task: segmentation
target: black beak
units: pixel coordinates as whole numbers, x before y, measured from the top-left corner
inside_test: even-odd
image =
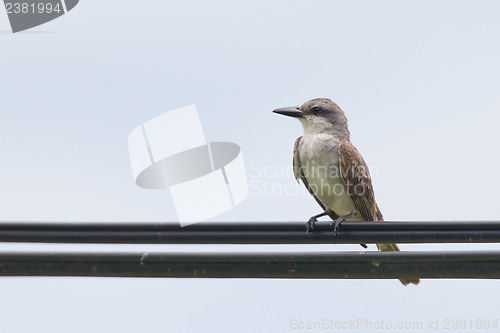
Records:
[[[298,108],[300,107],[286,107],[284,108],[279,108],[272,111],[275,113],[276,113],[292,117],[302,117],[303,115],[302,111]]]

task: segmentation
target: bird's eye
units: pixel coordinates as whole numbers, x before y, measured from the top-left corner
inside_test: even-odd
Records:
[[[321,110],[321,108],[316,106],[317,107],[313,107],[312,110],[314,113],[319,113]]]

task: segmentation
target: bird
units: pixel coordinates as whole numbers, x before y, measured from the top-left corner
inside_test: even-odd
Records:
[[[306,233],[313,231],[318,218],[327,215],[333,220],[333,231],[335,236],[341,223],[345,221],[383,221],[383,216],[376,202],[369,169],[367,165],[357,148],[351,143],[347,117],[341,108],[334,102],[327,98],[315,98],[304,103],[300,106],[279,108],[272,111],[275,113],[296,118],[302,123],[304,134],[295,140],[293,155],[293,170],[297,182],[301,181],[323,210],[320,214],[312,216],[306,224]],[[377,244],[379,251],[399,251],[399,247],[395,244]],[[403,279],[399,279],[403,285],[418,284],[420,279]]]

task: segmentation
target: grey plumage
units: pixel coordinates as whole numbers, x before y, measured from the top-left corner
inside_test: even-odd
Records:
[[[308,190],[325,212],[331,218],[338,221],[338,218],[347,216],[346,221],[383,221],[383,216],[376,202],[370,175],[368,167],[359,152],[350,141],[350,135],[345,114],[337,104],[326,98],[318,98],[306,102],[299,107],[281,108],[273,111],[277,113],[298,118],[302,123],[304,130],[304,136],[298,138],[295,143],[293,158],[294,171],[296,179],[302,181]],[[381,251],[398,251],[399,249],[396,244],[376,244]],[[402,283],[406,285],[410,283],[419,284],[419,279],[400,279]],[[316,217],[312,217],[308,225],[313,226]],[[350,212],[355,212],[356,216],[350,217]]]

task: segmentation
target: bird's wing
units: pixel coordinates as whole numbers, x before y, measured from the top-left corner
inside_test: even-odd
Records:
[[[347,141],[342,140],[339,145],[338,152],[341,175],[347,186],[348,192],[354,202],[366,221],[382,221],[383,217],[377,204],[375,198],[371,179],[368,167],[359,152],[353,144]]]
[[[324,205],[317,197],[311,188],[303,172],[299,155],[298,147],[301,140],[302,136],[295,141],[293,156],[293,168],[295,177],[298,183],[300,178],[301,182],[302,181],[309,192],[314,198],[324,211],[326,211],[326,207]],[[338,218],[334,213],[330,211],[328,215],[333,219]]]

